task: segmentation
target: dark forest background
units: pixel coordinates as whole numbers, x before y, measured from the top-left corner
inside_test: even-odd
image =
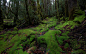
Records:
[[[83,14],[83,12],[86,8],[86,0],[10,0],[8,3],[7,0],[0,0],[0,31],[2,31],[4,29],[8,28],[12,28],[16,26],[16,27],[21,28],[32,25],[37,25],[43,22],[41,22],[41,21],[46,18],[49,17],[57,16],[56,17],[59,21],[62,16],[64,18],[61,20],[65,20],[63,21],[68,20],[73,20],[76,15],[77,17],[77,14],[81,14],[79,15]],[[7,19],[11,19],[11,21],[8,21],[10,22],[4,21]]]

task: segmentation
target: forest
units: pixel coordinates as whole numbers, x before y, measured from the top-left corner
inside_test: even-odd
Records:
[[[0,54],[86,54],[86,0],[0,0]]]

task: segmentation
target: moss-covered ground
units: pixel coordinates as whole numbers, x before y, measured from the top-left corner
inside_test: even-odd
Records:
[[[44,20],[42,22],[46,24],[41,24],[35,27],[33,27],[26,29],[22,29],[18,30],[18,34],[17,31],[8,31],[3,34],[3,31],[0,35],[0,53],[3,54],[3,53],[10,54],[26,54],[30,53],[35,54],[39,53],[39,54],[41,53],[46,54],[50,53],[48,54],[81,54],[79,53],[84,54],[86,53],[86,45],[85,40],[78,38],[74,38],[71,34],[71,38],[69,34],[70,34],[70,29],[71,31],[74,27],[75,29],[75,26],[79,26],[79,24],[74,21],[79,21],[81,23],[85,17],[84,15],[80,15],[80,16],[75,17],[75,19],[71,21],[61,21],[59,22],[55,17],[49,18],[48,17]],[[32,46],[33,48],[30,50],[30,49]],[[79,41],[76,40],[78,39]],[[73,35],[75,35],[74,33]]]

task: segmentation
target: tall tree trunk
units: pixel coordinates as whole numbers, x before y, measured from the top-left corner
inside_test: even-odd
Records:
[[[2,13],[1,4],[1,0],[0,1],[0,32],[3,28],[3,22]]]
[[[59,0],[57,0],[57,10],[58,20],[60,20],[59,13]]]
[[[1,0],[0,2],[0,25],[2,24],[3,18],[2,20],[2,15],[1,4]]]
[[[3,14],[4,14],[4,18],[7,18],[6,13],[6,2],[8,1],[4,0],[3,1],[3,5],[4,9]]]
[[[75,10],[75,8],[77,5],[77,0],[70,0],[68,1],[68,5],[69,15],[69,20],[73,20],[74,19],[73,15]]]
[[[40,21],[42,20],[40,19],[41,17],[41,12],[40,7],[39,0],[37,0],[37,12],[39,20]]]
[[[47,0],[47,4],[48,14],[50,17],[50,13],[52,10],[51,5],[51,1],[49,0]]]
[[[55,6],[54,5],[55,1],[53,0],[53,12],[55,10]]]
[[[49,10],[50,4],[50,0],[47,0],[47,13],[49,16]]]
[[[57,10],[57,4],[57,0],[55,0],[55,10]],[[55,15],[56,13],[56,18],[58,18],[57,15],[57,11],[56,11]]]
[[[55,5],[56,15],[56,19],[57,17],[59,21],[59,15],[58,6],[59,0],[55,0]]]
[[[41,11],[42,13],[41,12],[42,21],[45,17],[44,16],[44,4],[43,0],[42,1]]]
[[[45,18],[47,15],[47,0],[44,0],[44,6],[45,14]]]
[[[54,0],[53,1],[53,12],[55,9],[55,4],[54,6],[55,2]],[[54,11],[53,13],[53,17],[55,15]]]
[[[18,21],[18,17],[19,5],[19,1],[16,1],[16,6],[17,4],[16,9],[15,15],[14,22],[18,22],[19,20]]]
[[[29,14],[28,10],[29,12],[28,7],[27,0],[25,0],[26,12],[27,17],[26,18],[26,23],[28,23],[28,18],[29,20],[29,24],[31,24],[31,20],[29,16]]]
[[[68,17],[69,16],[68,9],[68,0],[65,0],[65,17]]]

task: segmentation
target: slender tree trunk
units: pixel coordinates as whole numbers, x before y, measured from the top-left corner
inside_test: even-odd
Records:
[[[2,13],[1,4],[1,0],[0,3],[0,33],[3,28],[3,22]]]
[[[57,0],[55,0],[55,10],[57,10],[57,4]],[[56,11],[55,15],[56,13],[56,18],[58,18],[57,15],[57,11]]]
[[[55,5],[56,15],[56,19],[57,17],[59,21],[59,15],[58,6],[59,0],[55,0]]]
[[[19,1],[16,1],[16,6],[17,4],[16,8],[16,12],[15,15],[14,22],[17,22],[18,21],[18,17],[19,5]]]
[[[52,10],[51,5],[51,1],[49,0],[47,0],[47,4],[48,10],[48,15],[50,16]]]
[[[39,20],[40,21],[42,20],[40,19],[41,17],[41,12],[40,7],[39,0],[37,0],[37,12]]]
[[[58,4],[57,9],[58,20],[60,20],[59,13],[59,0],[57,0],[57,6]]]
[[[52,7],[51,0],[50,1],[50,9],[49,10],[51,16]]]
[[[47,0],[44,0],[44,6],[45,14],[45,18],[47,15]]]
[[[55,6],[54,5],[55,1],[53,0],[53,10],[55,10]]]
[[[1,0],[0,2],[0,26],[3,22],[2,15],[1,4]]]
[[[68,11],[68,0],[65,0],[65,17],[68,17],[69,16]]]
[[[50,13],[49,12],[50,2],[51,1],[47,0],[47,11],[48,17]]]
[[[55,10],[55,4],[54,6],[55,2],[54,0],[53,1],[53,11]],[[53,17],[55,14],[53,13]]]
[[[29,20],[29,24],[31,24],[31,20],[29,16],[29,14],[28,10],[29,12],[28,7],[27,0],[25,0],[26,12],[27,17],[26,18],[26,23],[28,23],[28,18]]]
[[[44,15],[43,11],[44,13],[44,4],[43,0],[42,1],[41,11],[42,13],[41,14],[42,20],[45,18]]]
[[[3,14],[4,14],[4,18],[7,18],[6,13],[6,0],[3,0],[3,5],[4,9]]]

